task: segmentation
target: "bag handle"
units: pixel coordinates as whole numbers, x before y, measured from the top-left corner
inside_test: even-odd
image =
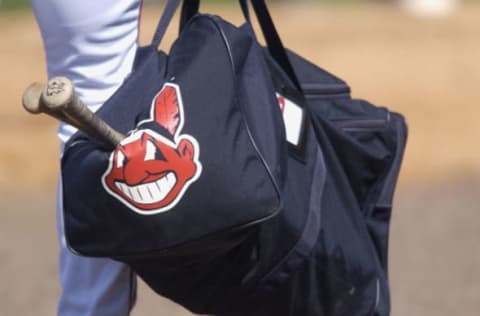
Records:
[[[277,32],[270,14],[264,0],[250,0],[258,20],[270,54],[286,73],[292,82],[301,93],[302,91],[298,79],[286,53],[285,49]],[[153,37],[151,46],[158,47],[174,14],[182,0],[168,0],[163,13]],[[200,0],[183,0],[183,4],[180,21],[180,32],[188,20],[198,13]],[[251,23],[248,7],[248,0],[239,0],[240,5],[244,16],[247,22]]]
[[[180,24],[179,31],[181,32],[183,29],[185,25],[193,16],[199,12],[199,8],[200,0],[185,0],[187,1],[183,1],[183,4],[181,14]],[[248,4],[247,1],[243,0],[239,0],[242,11],[243,14],[246,20],[246,21],[250,23],[250,16],[248,8]]]
[[[162,15],[159,21],[152,39],[151,46],[158,47],[165,34],[166,31],[179,5],[181,0],[168,0],[166,4]]]
[[[251,24],[251,21],[248,6],[248,1],[251,2],[267,45],[270,54],[274,59],[286,73],[292,82],[301,93],[302,91],[299,81],[289,60],[285,49],[276,29],[268,9],[264,0],[239,0],[240,5],[244,16],[247,22]],[[183,3],[180,24],[180,32],[188,21],[188,20],[198,13],[200,0],[185,0]]]

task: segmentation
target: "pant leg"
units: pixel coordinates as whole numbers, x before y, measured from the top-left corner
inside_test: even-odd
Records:
[[[137,45],[138,33],[138,22],[142,0],[30,0],[43,38],[47,62],[48,77],[65,76],[73,81],[76,92],[88,107],[96,111],[120,85],[131,69]],[[65,242],[62,215],[63,214],[61,184],[57,192],[57,207],[58,229],[60,244],[60,271],[61,293],[58,306],[58,316],[115,316],[128,315],[132,304],[135,288],[135,277],[127,265],[108,259],[81,257],[69,251]],[[75,131],[73,127],[62,123],[58,131],[62,146]]]
[[[127,316],[135,300],[136,282],[134,274],[128,266],[110,259],[82,257],[71,252],[68,248],[65,241],[63,226],[62,186],[59,182],[57,193],[57,224],[60,248],[60,271],[61,295],[58,306],[58,315],[65,316]]]

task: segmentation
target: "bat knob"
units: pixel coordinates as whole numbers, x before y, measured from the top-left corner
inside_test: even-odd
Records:
[[[52,110],[59,108],[63,108],[67,106],[73,101],[74,95],[74,87],[72,83],[68,78],[64,77],[55,77],[48,81],[47,85],[43,92],[41,97],[44,103]]]

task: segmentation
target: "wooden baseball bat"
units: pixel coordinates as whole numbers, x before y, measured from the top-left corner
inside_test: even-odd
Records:
[[[22,103],[25,110],[32,114],[37,114],[44,113],[73,126],[80,129],[78,122],[71,120],[69,117],[65,116],[63,112],[52,112],[42,103],[41,96],[47,85],[35,82],[28,86],[23,95],[22,99]]]
[[[31,113],[44,113],[63,121],[74,126],[89,136],[100,141],[106,145],[111,149],[115,148],[116,146],[125,136],[111,127],[105,122],[98,117],[86,106],[82,102],[75,93],[73,84],[68,78],[62,77],[57,77],[50,79],[46,86],[38,83],[34,83],[27,88],[23,96],[23,105],[26,110]]]

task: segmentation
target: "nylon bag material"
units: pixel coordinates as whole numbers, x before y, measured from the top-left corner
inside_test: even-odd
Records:
[[[281,192],[285,176],[286,154],[287,149],[281,115],[260,47],[249,32],[235,32],[232,25],[224,23],[215,17],[205,15],[193,18],[173,46],[168,56],[151,46],[139,51],[134,71],[117,92],[105,103],[97,114],[113,127],[129,136],[112,152],[79,133],[67,143],[62,161],[62,170],[66,237],[71,248],[80,254],[124,258],[149,256],[200,239],[208,239],[213,235],[242,229],[275,215],[281,206]],[[166,194],[162,202],[154,201],[160,197]],[[224,38],[226,33],[230,34],[228,41]],[[200,250],[197,242],[195,249]]]
[[[64,210],[77,233],[76,240],[86,250],[103,256],[109,248],[109,256],[125,262],[156,292],[180,304],[194,313],[229,316],[243,315],[314,316],[366,315],[387,316],[391,310],[388,277],[388,233],[394,192],[404,150],[407,132],[405,121],[401,115],[361,100],[351,98],[348,84],[291,51],[284,50],[263,1],[254,1],[253,5],[269,47],[263,50],[257,42],[251,28],[246,1],[240,1],[247,23],[238,28],[218,17],[198,13],[198,1],[188,1],[184,3],[181,33],[169,54],[158,52],[155,45],[139,49],[133,74],[112,98],[99,112],[104,119],[123,132],[134,130],[139,122],[148,118],[153,98],[174,75],[182,90],[185,118],[182,133],[200,138],[205,126],[193,127],[189,117],[204,114],[185,108],[210,88],[209,83],[222,87],[221,96],[230,86],[237,98],[244,100],[241,114],[243,121],[249,123],[249,135],[261,145],[257,149],[267,161],[273,161],[272,174],[278,185],[282,203],[278,211],[250,224],[215,231],[194,239],[183,222],[199,224],[212,220],[210,208],[197,208],[204,216],[185,215],[181,221],[166,222],[187,235],[178,243],[170,243],[173,239],[159,228],[164,222],[160,221],[150,224],[134,221],[135,213],[118,221],[119,214],[112,212],[101,222],[94,216],[100,206],[92,203],[90,212],[71,215],[72,208]],[[71,142],[64,163],[71,175],[77,167],[84,177],[96,179],[101,173],[92,171],[99,160],[104,169],[109,153],[79,133]],[[200,51],[208,51],[213,69],[223,60],[210,50],[211,43],[208,39],[221,34],[223,47],[229,47],[229,56],[236,79],[212,81],[211,75],[192,78],[192,68],[204,70],[203,65],[185,62]],[[303,115],[297,146],[287,145],[289,119],[281,103],[294,100]],[[82,203],[100,188],[89,188],[75,203]],[[238,180],[232,179],[230,183],[223,183],[229,191],[238,189]],[[226,135],[236,115],[231,115],[225,127],[218,129]],[[246,147],[239,148],[227,158],[245,154]],[[77,194],[77,187],[63,183],[71,189],[64,197]],[[257,107],[258,99],[268,100],[266,107]],[[216,212],[214,216],[230,216],[230,208],[223,213]],[[216,137],[214,151],[224,145]],[[197,84],[205,89],[195,94]],[[226,151],[237,149],[225,143]],[[167,213],[178,214],[176,206]],[[110,220],[118,224],[107,229]],[[92,225],[97,229],[88,237]],[[101,239],[87,238],[100,234]],[[195,183],[184,193],[194,190]],[[209,99],[216,102],[217,94]],[[200,161],[204,153],[203,148],[199,156]],[[128,226],[120,228],[128,220]]]
[[[321,182],[320,186],[312,183],[309,191],[304,189],[299,192],[291,189],[301,187],[306,178],[297,169],[298,177],[289,173],[285,193],[285,207],[277,218],[262,225],[258,248],[263,250],[262,271],[257,282],[249,292],[247,307],[236,313],[225,313],[235,315],[367,315],[385,316],[390,314],[390,297],[388,275],[388,239],[393,197],[407,138],[407,127],[403,116],[363,100],[351,99],[350,87],[343,81],[292,52],[288,52],[289,56],[305,95],[311,114],[313,134],[320,149],[319,168],[313,171],[313,178]],[[290,238],[284,233],[286,225],[291,225],[300,212],[306,213],[312,210],[303,226],[294,226],[302,233]],[[299,197],[303,200],[309,200],[311,204],[300,211]],[[279,251],[278,243],[290,243],[288,250]],[[277,78],[283,76],[276,71]]]

